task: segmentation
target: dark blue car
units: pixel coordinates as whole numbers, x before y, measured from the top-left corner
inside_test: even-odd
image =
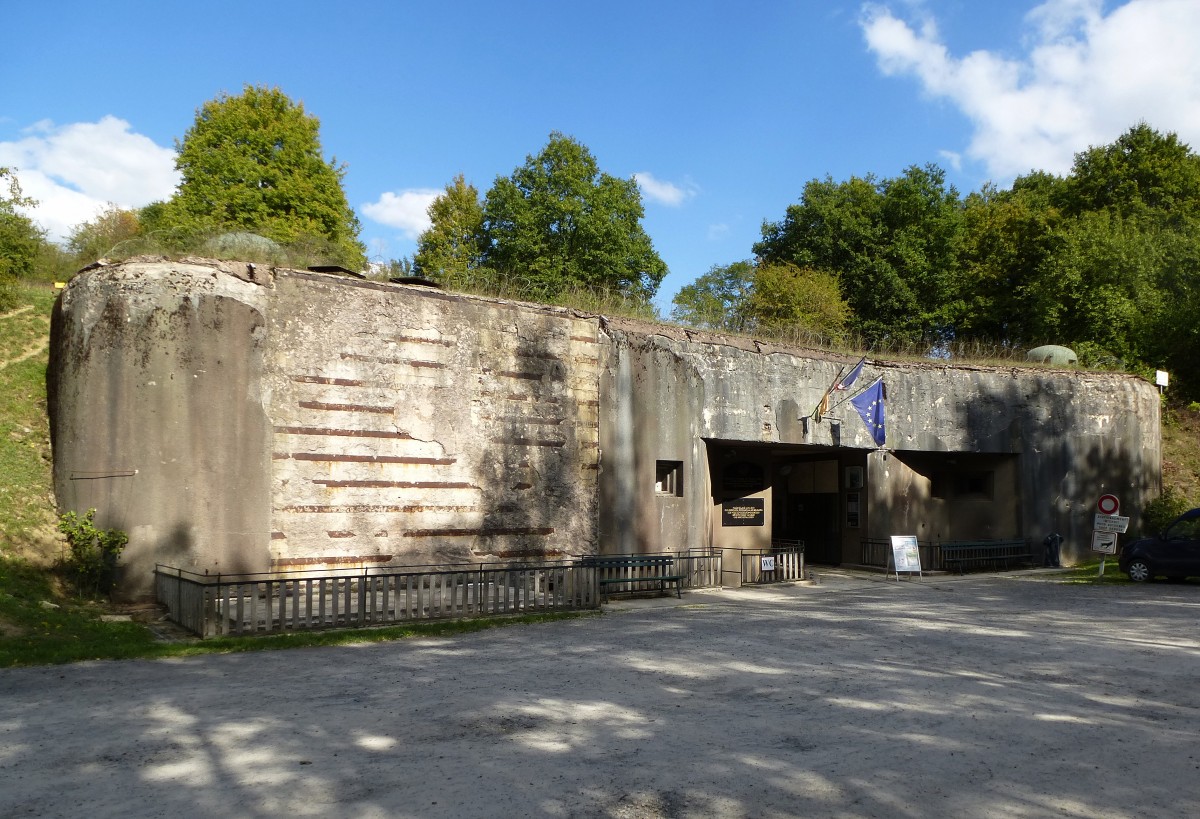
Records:
[[[1141,582],[1151,580],[1158,575],[1178,580],[1188,577],[1200,577],[1200,509],[1192,509],[1182,515],[1166,527],[1162,533],[1133,541],[1123,547],[1119,559],[1119,567],[1132,581]]]

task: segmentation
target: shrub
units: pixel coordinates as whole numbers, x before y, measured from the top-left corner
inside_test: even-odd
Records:
[[[71,554],[63,560],[65,572],[75,582],[77,593],[81,596],[109,595],[115,582],[118,559],[128,541],[128,535],[119,529],[100,529],[94,525],[95,508],[91,508],[82,518],[72,511],[61,515],[58,527],[67,539]]]
[[[1147,503],[1143,513],[1144,531],[1148,533],[1153,532],[1161,532],[1167,525],[1184,512],[1194,507],[1191,501],[1180,492],[1173,487],[1167,487],[1159,497]]]

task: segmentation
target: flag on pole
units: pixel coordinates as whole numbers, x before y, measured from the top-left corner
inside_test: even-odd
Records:
[[[866,359],[865,355],[858,363],[847,375],[836,382],[834,389],[838,391],[843,391],[848,390],[861,375]]]
[[[876,445],[880,447],[884,446],[886,438],[885,421],[885,392],[881,375],[873,384],[854,397],[849,400],[861,416]]]

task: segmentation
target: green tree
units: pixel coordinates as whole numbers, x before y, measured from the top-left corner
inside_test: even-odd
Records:
[[[754,245],[755,254],[766,264],[789,263],[801,268],[837,272],[842,294],[852,309],[851,327],[871,341],[921,338],[924,334],[948,332],[961,311],[958,256],[961,237],[961,207],[956,189],[945,184],[944,172],[935,165],[908,168],[900,177],[878,181],[873,176],[855,177],[840,183],[828,178],[807,182],[799,204],[789,206],[782,222],[764,222],[761,241]]]
[[[747,329],[746,324],[745,304],[754,284],[755,267],[752,261],[746,260],[723,266],[715,265],[705,274],[689,285],[683,286],[673,299],[672,320],[701,329],[741,332]]]
[[[1142,361],[1147,331],[1153,327],[1160,302],[1157,283],[1161,264],[1158,231],[1146,229],[1139,220],[1128,219],[1104,210],[1088,212],[1067,224],[1060,234],[1061,244],[1042,266],[1042,274],[1032,286],[1036,310],[1033,331],[1045,339],[1063,339],[1077,350],[1082,363],[1106,365]]]
[[[111,202],[107,208],[92,220],[75,226],[67,240],[67,250],[72,253],[80,264],[87,264],[110,255],[119,255],[122,245],[141,235],[141,223],[137,211],[120,208]]]
[[[331,261],[359,269],[365,264],[365,250],[358,238],[359,223],[341,188],[346,167],[324,159],[318,133],[319,121],[278,89],[248,85],[237,97],[223,94],[199,108],[194,124],[177,146],[176,167],[183,177],[175,195],[151,220],[154,228],[171,227],[197,231],[229,230],[258,233],[280,244],[312,243],[316,239],[326,244]]]
[[[1144,123],[1139,123],[1109,145],[1093,147],[1076,155],[1066,192],[1065,205],[1072,215],[1099,210],[1109,210],[1127,218],[1151,217],[1175,225],[1200,215],[1200,158],[1173,133],[1162,134]]]
[[[801,337],[818,337],[835,340],[843,335],[851,314],[850,308],[840,291],[837,276],[831,272],[782,263],[760,265],[755,271],[752,289],[742,309],[748,323],[754,328]]]
[[[486,196],[484,207],[485,244],[483,263],[499,277],[524,282],[530,295],[549,299],[571,287],[600,288],[648,302],[668,271],[639,222],[644,214],[637,182],[603,174],[589,150],[576,140],[555,131],[540,154],[530,156],[510,177],[498,177]]]
[[[420,235],[413,265],[418,273],[453,288],[469,287],[475,274],[480,270],[484,253],[484,213],[477,189],[466,182],[460,173],[431,204],[428,210],[432,225]]]
[[[20,279],[27,278],[33,274],[39,257],[46,243],[43,231],[19,209],[37,205],[34,199],[24,196],[15,172],[8,167],[0,167],[0,310],[12,309],[16,301],[15,283]]]
[[[1047,307],[1039,300],[1046,295],[1039,283],[1048,261],[1062,244],[1063,214],[1053,202],[1063,183],[1061,179],[1040,173],[1017,179],[1011,190],[1002,191],[989,184],[964,199],[962,240],[960,247],[961,276],[959,298],[962,307],[954,327],[959,337],[984,338],[1010,345],[1034,345],[1048,341],[1065,341],[1056,331],[1046,335],[1048,329],[1040,319]]]

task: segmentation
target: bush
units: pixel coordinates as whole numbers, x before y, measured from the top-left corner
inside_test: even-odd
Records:
[[[68,512],[60,516],[58,527],[69,542],[70,555],[64,559],[63,568],[76,585],[77,593],[81,596],[109,595],[115,582],[118,559],[128,541],[128,535],[119,529],[100,529],[94,525],[95,508],[91,508],[82,518],[74,512]]]
[[[1143,524],[1145,533],[1155,533],[1160,532],[1177,517],[1193,507],[1193,503],[1179,491],[1172,487],[1167,487],[1160,496],[1147,504],[1143,512]]]

